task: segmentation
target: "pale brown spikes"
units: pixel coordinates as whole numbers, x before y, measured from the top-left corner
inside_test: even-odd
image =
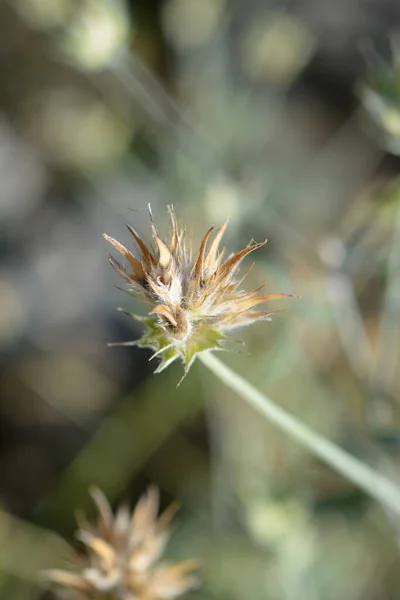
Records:
[[[159,252],[159,258],[158,263],[163,269],[167,269],[171,264],[173,259],[172,255],[170,251],[164,242],[155,234],[155,239]]]
[[[171,253],[167,246],[160,237],[157,229],[154,222],[150,203],[148,206],[149,210],[153,237],[156,243],[159,253],[159,257],[157,262],[160,267],[165,270],[169,268],[173,260],[172,254]],[[166,278],[164,273],[164,279],[171,279],[168,277]],[[164,283],[168,283],[165,280]]]
[[[172,233],[171,241],[170,246],[170,250],[173,255],[175,254],[179,241],[178,231],[178,227],[175,214],[173,207],[174,206],[168,206],[168,210],[170,217]]]
[[[166,564],[159,567],[154,571],[152,580],[150,584],[150,589],[154,595],[153,597],[164,598],[172,598],[182,593],[191,587],[197,587],[199,583],[199,578],[192,573],[200,568],[198,561],[185,561],[184,563],[173,565]]]
[[[242,277],[233,284],[233,289],[234,289],[241,285],[250,272],[253,268],[255,266],[255,262],[253,262],[249,267]],[[260,287],[262,287],[267,284],[265,283]]]
[[[159,237],[157,229],[154,222],[153,215],[151,207],[151,205],[149,202],[148,207],[149,213],[152,231],[154,237]]]
[[[95,487],[90,490],[90,493],[98,509],[99,513],[99,528],[102,534],[106,539],[110,539],[112,535],[113,519],[113,514],[110,506],[105,496],[102,491],[98,488]]]
[[[146,244],[143,241],[139,235],[130,225],[126,224],[126,226],[131,234],[134,238],[138,245],[142,253],[143,258],[146,263],[150,266],[154,264],[154,259]]]
[[[225,320],[225,323],[231,326],[239,325],[240,326],[245,326],[253,323],[258,321],[268,319],[272,315],[282,311],[278,309],[273,311],[250,311],[232,315]]]
[[[129,262],[133,270],[134,278],[138,281],[145,281],[145,276],[143,268],[140,262],[133,255],[128,249],[116,240],[106,234],[103,234],[103,237],[117,249]]]
[[[123,268],[121,264],[117,261],[107,252],[108,261],[109,261],[111,265],[120,277],[127,283],[131,283],[131,281],[129,277]]]
[[[150,532],[157,520],[157,516],[159,504],[159,491],[152,485],[147,492],[147,494],[143,495],[136,506],[131,523],[131,537],[130,539],[132,544],[138,543],[145,536],[146,532]]]
[[[106,568],[111,568],[115,560],[115,553],[111,546],[106,542],[100,538],[95,536],[88,532],[84,531],[80,531],[77,535],[77,539],[78,538],[100,558],[104,561]]]
[[[245,256],[262,246],[268,241],[266,240],[248,247],[230,257],[221,267],[216,270],[207,283],[206,292],[208,297],[210,297],[216,293],[218,298],[225,293],[229,288],[228,284],[232,281],[235,271]],[[235,283],[234,288],[241,282]]]
[[[114,538],[114,546],[120,546],[125,538],[127,530],[129,526],[130,520],[130,511],[127,505],[124,502],[118,509],[115,515],[114,526],[113,530]]]
[[[244,301],[254,297],[261,289],[265,287],[266,283],[259,286],[259,287],[244,293],[243,292],[237,295],[235,300],[234,301],[235,303]],[[227,287],[231,287],[236,284],[232,284],[232,286]]]
[[[172,314],[171,310],[166,306],[162,305],[158,305],[148,314],[157,314],[162,316],[168,320],[175,328],[179,325]]]
[[[160,516],[156,524],[156,528],[158,532],[166,530],[169,524],[170,524],[179,508],[179,502],[174,502],[167,508],[164,511]]]
[[[261,303],[266,302],[272,300],[285,298],[291,295],[280,293],[275,293],[273,294],[269,294],[262,296],[250,298],[245,298],[242,300],[239,299],[235,301],[235,312],[240,313],[244,312],[248,310]]]
[[[211,245],[204,262],[205,269],[209,271],[215,270],[218,265],[218,261],[216,264],[216,259],[220,243],[228,225],[230,219],[227,219],[223,226],[220,228],[211,244]]]
[[[254,244],[234,254],[234,255],[227,259],[216,274],[219,281],[223,281],[227,276],[232,276],[242,260],[249,254],[254,251],[258,249],[267,243],[267,239],[265,241]]]
[[[192,276],[193,278],[201,280],[202,276],[203,276],[205,251],[207,242],[214,228],[215,227],[211,227],[205,235],[201,244],[198,256],[192,270]]]
[[[91,586],[86,582],[84,578],[77,574],[67,572],[62,570],[53,569],[44,572],[43,577],[47,580],[66,587],[71,588],[75,590],[84,594],[89,594],[93,591]]]

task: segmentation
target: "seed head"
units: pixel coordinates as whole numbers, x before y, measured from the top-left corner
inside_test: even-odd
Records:
[[[245,257],[267,242],[253,243],[224,259],[225,251],[220,249],[220,244],[227,227],[228,220],[212,238],[214,227],[210,228],[204,237],[197,255],[193,258],[191,248],[185,243],[185,230],[179,227],[172,207],[168,207],[171,225],[171,235],[168,242],[162,239],[153,221],[150,209],[153,243],[149,247],[132,227],[127,226],[136,243],[138,250],[137,256],[116,240],[105,234],[105,238],[121,253],[127,262],[121,264],[109,255],[109,261],[125,283],[128,292],[142,300],[149,310],[149,317],[142,317],[127,313],[147,326],[145,334],[137,341],[118,345],[136,345],[156,350],[151,358],[158,356],[162,359],[155,372],[159,373],[176,359],[181,358],[184,364],[186,375],[197,354],[203,352],[223,349],[229,331],[262,320],[269,320],[272,312],[252,310],[258,305],[267,301],[287,297],[288,294],[278,293],[263,295],[257,295],[262,287],[246,292],[239,289],[244,278],[237,279],[239,266]]]
[[[158,519],[159,497],[158,490],[152,486],[139,501],[132,516],[126,506],[120,507],[114,517],[105,495],[98,489],[92,490],[92,496],[97,506],[99,513],[97,524],[94,528],[83,522],[76,537],[85,545],[86,554],[80,569],[74,571],[52,570],[45,573],[46,579],[67,589],[82,599],[149,600],[173,599],[198,586],[199,580],[196,574],[199,564],[195,561],[187,561],[179,563],[160,562],[160,558],[168,541],[170,534],[169,526],[176,510],[175,506],[170,507]]]

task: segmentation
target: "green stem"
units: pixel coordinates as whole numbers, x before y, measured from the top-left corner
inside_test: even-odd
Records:
[[[203,364],[208,368],[225,384],[252,406],[256,410],[308,449],[316,456],[378,501],[400,514],[400,487],[394,482],[365,464],[311,429],[296,418],[288,413],[259,391],[243,378],[223,363],[211,353],[202,353],[199,357]]]

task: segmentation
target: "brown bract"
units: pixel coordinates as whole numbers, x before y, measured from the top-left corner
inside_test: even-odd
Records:
[[[76,537],[84,544],[86,551],[83,566],[77,571],[52,570],[45,574],[47,580],[62,586],[82,598],[125,600],[152,600],[173,599],[198,586],[198,563],[192,560],[179,563],[159,562],[170,535],[170,524],[176,510],[175,506],[170,507],[158,518],[159,496],[157,488],[151,487],[145,495],[141,497],[132,515],[126,506],[120,507],[114,516],[104,494],[97,488],[91,492],[99,512],[97,526],[92,528],[85,522],[81,526]]]
[[[214,227],[210,228],[204,237],[197,255],[193,258],[191,249],[185,242],[185,230],[179,227],[173,208],[169,207],[171,234],[168,241],[161,238],[150,213],[153,238],[153,245],[147,245],[132,227],[127,226],[137,245],[137,255],[116,240],[105,234],[105,239],[111,243],[127,261],[121,264],[109,255],[109,261],[125,283],[128,291],[142,300],[149,309],[149,317],[145,318],[130,314],[149,328],[140,340],[121,345],[135,345],[151,347],[156,351],[153,356],[160,356],[161,363],[155,372],[159,372],[180,356],[187,372],[197,354],[201,352],[222,349],[227,334],[230,330],[270,318],[272,311],[254,310],[256,306],[267,301],[288,297],[290,294],[278,293],[258,295],[261,287],[247,292],[239,289],[244,280],[237,277],[239,266],[246,256],[263,246],[266,242],[254,243],[224,259],[225,251],[219,248],[228,223],[224,224],[212,238]]]

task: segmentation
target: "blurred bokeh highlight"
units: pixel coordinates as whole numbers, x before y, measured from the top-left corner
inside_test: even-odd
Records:
[[[180,501],[179,526],[167,551],[173,559],[198,558],[203,562],[204,585],[189,598],[229,600],[373,600],[398,598],[400,587],[400,522],[253,412],[197,363],[178,389],[183,367],[177,364],[156,376],[147,349],[106,347],[108,342],[133,340],[140,335],[140,327],[115,309],[119,306],[144,315],[142,306],[116,288],[120,283],[107,262],[104,231],[127,245],[131,244],[125,221],[149,240],[148,202],[162,232],[168,229],[167,205],[171,203],[197,245],[211,224],[221,225],[230,214],[229,252],[268,237],[269,243],[257,252],[247,286],[270,282],[270,290],[302,296],[269,322],[244,331],[221,358],[286,409],[363,460],[396,478],[400,461],[400,82],[400,7],[397,0],[297,0],[282,2],[251,0],[1,0],[0,13],[0,599],[57,598],[40,584],[39,570],[63,566],[73,540],[76,509],[95,514],[88,490],[92,484],[101,488],[113,506],[123,500],[132,506],[150,481],[160,487],[163,507],[174,499]]]

